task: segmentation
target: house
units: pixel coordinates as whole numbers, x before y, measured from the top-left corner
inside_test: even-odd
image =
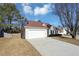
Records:
[[[49,24],[36,21],[29,21],[26,23],[25,24],[22,28],[21,35],[21,37],[27,39],[40,38],[44,38],[49,36],[49,33],[48,28],[49,30],[51,25]]]
[[[67,33],[66,28],[62,28],[58,30],[58,34],[66,35]]]
[[[58,33],[58,28],[57,28],[54,26],[52,24],[49,30],[49,34],[50,36],[53,35],[57,35]]]
[[[66,35],[67,33],[66,28],[56,27],[52,25],[51,26],[49,30],[50,35],[48,36],[53,36],[56,35],[54,36],[59,35]]]

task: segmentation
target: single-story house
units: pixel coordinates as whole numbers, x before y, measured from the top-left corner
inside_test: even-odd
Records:
[[[58,34],[66,35],[67,33],[66,29],[64,28],[62,28],[58,30]]]
[[[67,33],[66,28],[59,28],[52,25],[51,26],[49,30],[49,34],[51,35],[48,36],[53,36],[56,35],[54,36],[59,35],[66,35]]]
[[[52,25],[51,26],[49,30],[50,36],[53,35],[57,35],[58,33],[58,28]]]
[[[29,21],[22,27],[21,36],[22,38],[27,39],[40,38],[44,38],[49,36],[49,33],[48,28],[49,30],[51,25],[49,24],[36,21]]]

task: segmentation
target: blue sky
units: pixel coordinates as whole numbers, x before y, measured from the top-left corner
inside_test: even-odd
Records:
[[[59,26],[60,24],[59,17],[53,13],[54,11],[54,5],[53,5],[50,3],[51,4],[47,3],[27,3],[23,4],[19,3],[20,4],[16,4],[17,9],[19,10],[21,15],[24,16],[29,20],[35,20],[36,21],[41,20],[43,22],[48,23],[55,26]]]

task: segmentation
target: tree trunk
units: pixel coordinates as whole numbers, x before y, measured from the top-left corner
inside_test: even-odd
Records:
[[[75,39],[76,38],[76,34],[71,34],[72,38]]]
[[[72,35],[72,38],[74,38],[74,40],[76,36]]]
[[[11,30],[11,16],[9,16],[8,19],[9,25],[10,23],[9,30]]]
[[[11,19],[10,22],[10,31],[12,26],[11,25]]]
[[[0,37],[4,37],[3,27],[2,29],[0,26]]]

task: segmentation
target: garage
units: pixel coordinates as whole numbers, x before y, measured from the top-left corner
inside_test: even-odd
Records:
[[[43,38],[47,37],[47,29],[46,28],[42,28],[34,27],[36,28],[33,27],[31,28],[25,29],[25,39],[29,38],[27,39],[39,38]]]
[[[24,25],[26,26],[22,27],[21,37],[24,39],[29,39],[40,38],[44,38],[48,36],[48,31],[47,33],[48,27],[47,26],[48,24],[40,22],[34,21],[28,21],[30,22],[26,22],[28,23]]]

